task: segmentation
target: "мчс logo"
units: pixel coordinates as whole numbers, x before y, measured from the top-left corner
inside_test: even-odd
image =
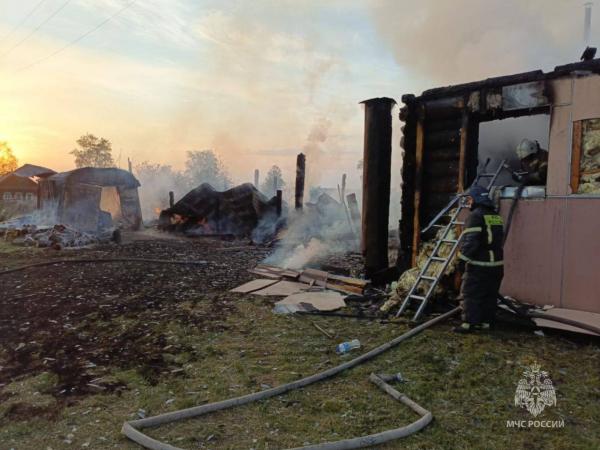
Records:
[[[547,372],[541,370],[540,364],[534,363],[523,372],[523,378],[520,379],[515,393],[515,405],[527,409],[535,418],[544,410],[546,406],[556,406],[556,394],[551,380]]]

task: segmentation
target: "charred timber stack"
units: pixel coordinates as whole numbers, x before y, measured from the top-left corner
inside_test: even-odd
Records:
[[[388,230],[390,191],[392,122],[391,109],[396,103],[392,98],[373,98],[362,102],[365,106],[365,119],[363,169],[363,194],[361,250],[365,258],[365,273],[367,278],[372,278],[376,273],[388,268]]]

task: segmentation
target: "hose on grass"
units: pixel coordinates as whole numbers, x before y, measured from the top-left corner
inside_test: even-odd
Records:
[[[158,259],[138,258],[109,258],[105,259],[59,259],[52,261],[41,262],[17,267],[15,268],[0,271],[0,276],[12,273],[26,270],[31,268],[55,265],[64,264],[88,264],[109,263],[138,262],[142,263],[161,264],[186,265],[205,265],[209,263],[203,260],[193,261],[183,261]]]
[[[274,388],[204,405],[166,413],[151,417],[130,421],[123,424],[122,431],[128,438],[151,450],[183,450],[152,438],[142,433],[140,429],[162,425],[262,400],[281,395],[332,377],[344,371],[364,363],[370,360],[430,327],[449,318],[459,312],[461,308],[457,307],[414,328],[384,344],[347,362],[310,376]],[[431,413],[401,394],[394,391],[399,395],[391,394],[423,417],[407,426],[367,436],[327,443],[300,447],[304,450],[341,450],[361,448],[386,442],[413,434],[428,424],[432,418]],[[371,377],[371,381],[389,393],[390,386],[385,387]]]

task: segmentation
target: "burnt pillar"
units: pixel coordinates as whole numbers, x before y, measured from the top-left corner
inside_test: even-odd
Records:
[[[306,159],[305,154],[301,153],[297,155],[296,173],[295,192],[295,210],[302,210],[303,206],[303,200],[305,184],[305,165]]]
[[[276,212],[278,217],[280,217],[282,213],[282,190],[277,190],[276,193]]]
[[[365,106],[365,115],[363,171],[362,234],[361,249],[365,259],[365,269],[366,277],[370,278],[377,272],[388,268],[388,231],[391,167],[392,118],[391,109],[396,103],[392,98],[373,98],[362,102]]]
[[[356,227],[356,224],[360,223],[361,219],[360,213],[357,200],[355,193],[346,195],[346,199],[350,213],[351,218]]]
[[[175,202],[174,201],[174,193],[173,191],[169,191],[169,207],[173,207]]]
[[[259,190],[259,169],[255,169],[254,174],[254,184],[257,190],[258,188]]]

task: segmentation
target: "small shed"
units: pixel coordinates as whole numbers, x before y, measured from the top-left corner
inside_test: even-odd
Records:
[[[130,172],[116,168],[97,168],[87,167],[57,174],[40,181],[40,187],[41,207],[56,210],[56,220],[85,231],[95,231],[112,226],[118,226],[126,229],[135,230],[139,229],[142,223],[142,217],[138,190],[140,183]]]

